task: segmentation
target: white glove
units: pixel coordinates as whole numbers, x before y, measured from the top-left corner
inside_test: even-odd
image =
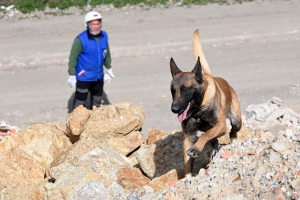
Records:
[[[72,88],[75,87],[77,81],[76,80],[76,76],[74,75],[70,75],[67,81],[68,85]]]
[[[112,68],[111,68],[107,70],[107,73],[110,77],[115,78],[115,74],[114,76],[113,72]]]
[[[109,84],[112,79],[110,75],[109,76],[107,72],[104,76],[104,81],[108,82]]]
[[[115,75],[113,73],[112,68],[106,70],[106,74],[104,76],[104,81],[108,82],[109,84],[110,82],[112,79],[113,78],[115,78]]]

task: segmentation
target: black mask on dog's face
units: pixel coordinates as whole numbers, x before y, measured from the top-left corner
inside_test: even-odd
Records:
[[[201,104],[201,96],[203,92],[201,85],[203,81],[202,78],[202,69],[199,58],[192,72],[182,72],[177,66],[172,57],[170,61],[170,66],[171,72],[173,79],[171,83],[171,90],[173,102],[171,108],[172,112],[178,114],[178,119],[181,123],[184,119],[185,120],[191,116],[192,112],[198,108]]]

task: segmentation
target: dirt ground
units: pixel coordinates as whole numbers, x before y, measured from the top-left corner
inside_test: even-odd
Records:
[[[290,107],[299,113],[300,109],[300,6],[299,0],[281,1],[261,1],[230,5],[211,4],[202,6],[159,8],[155,8],[148,10],[137,9],[102,12],[103,18],[103,29],[108,32],[113,62],[112,64],[116,78],[110,83],[105,83],[105,92],[109,102],[113,104],[122,101],[129,101],[145,110],[147,117],[143,129],[143,134],[147,134],[151,128],[161,129],[167,132],[180,129],[180,125],[175,114],[171,113],[171,96],[169,88],[171,78],[169,62],[171,56],[183,71],[191,71],[195,64],[191,40],[192,32],[199,28],[202,43],[202,47],[214,76],[224,77],[233,87],[237,93],[243,113],[248,105],[262,103],[276,96],[280,98]],[[66,16],[54,16],[30,19],[0,21],[0,120],[4,120],[8,123],[23,128],[30,123],[48,121],[64,123],[69,111],[68,107],[74,95],[74,90],[67,85],[67,66],[69,53],[73,40],[84,28],[84,15],[68,15]]]

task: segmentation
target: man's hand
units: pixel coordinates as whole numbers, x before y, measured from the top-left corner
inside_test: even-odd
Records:
[[[110,82],[112,79],[108,74],[107,72],[104,76],[104,81],[110,83]]]
[[[67,81],[68,85],[72,88],[75,87],[77,81],[76,80],[76,76],[74,75],[70,75]]]
[[[106,70],[106,74],[104,76],[104,81],[108,82],[109,84],[110,82],[112,79],[113,78],[115,78],[115,75],[113,73],[112,68]]]
[[[115,74],[114,76],[113,72],[112,68],[111,68],[107,70],[107,73],[110,77],[115,78]]]

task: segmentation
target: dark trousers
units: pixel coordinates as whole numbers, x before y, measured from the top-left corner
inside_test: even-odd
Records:
[[[77,107],[81,105],[83,105],[84,106],[88,96],[89,91],[90,92],[91,98],[91,108],[94,106],[99,107],[101,102],[101,97],[103,93],[104,82],[103,79],[95,82],[85,82],[79,81],[77,80],[76,86],[76,90],[73,108],[75,109]]]

